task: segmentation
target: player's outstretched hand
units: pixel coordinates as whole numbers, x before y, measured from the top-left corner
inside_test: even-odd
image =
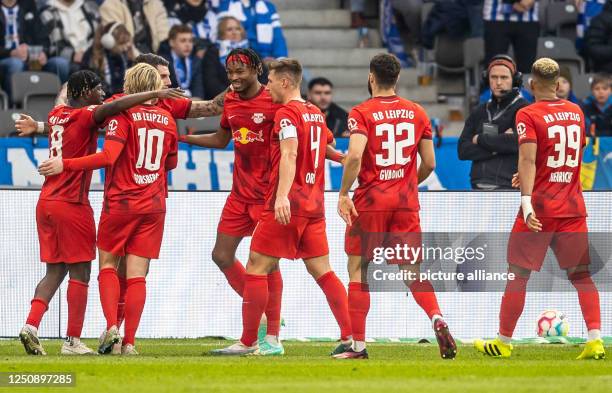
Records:
[[[352,218],[358,216],[356,209],[352,200],[348,195],[340,195],[339,197],[337,210],[340,217],[344,220],[347,225],[352,226]]]
[[[38,126],[37,122],[30,116],[24,114],[20,114],[20,118],[15,121],[15,128],[18,132],[18,136],[22,137],[29,136],[36,133]]]
[[[275,203],[275,218],[280,224],[285,225],[289,224],[291,218],[291,214],[290,203],[288,197],[277,197]]]
[[[527,218],[527,222],[526,223],[529,229],[533,232],[541,232],[542,230],[542,225],[540,221],[536,218],[535,213],[531,213]]]
[[[63,162],[61,157],[58,157],[47,160],[40,165],[38,170],[40,175],[46,176],[50,176],[57,175],[63,172]]]
[[[518,173],[514,173],[512,177],[512,179],[511,184],[512,188],[520,188],[520,181],[518,175]]]
[[[171,88],[167,89],[157,90],[157,98],[160,99],[167,99],[188,98],[185,94],[184,90],[183,90],[179,88]]]

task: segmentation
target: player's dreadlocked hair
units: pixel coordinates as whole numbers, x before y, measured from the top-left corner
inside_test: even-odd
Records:
[[[259,56],[253,49],[247,48],[234,48],[228,55],[226,59],[226,66],[231,62],[237,61],[256,70],[258,76],[263,73],[263,64]]]
[[[82,97],[101,83],[101,81],[97,74],[89,70],[82,70],[72,74],[69,78],[67,84],[67,94],[68,98],[73,99],[77,99]]]
[[[164,87],[159,73],[154,67],[145,63],[139,63],[128,69],[125,74],[124,83],[124,92],[127,94],[131,94],[152,91],[159,90]]]

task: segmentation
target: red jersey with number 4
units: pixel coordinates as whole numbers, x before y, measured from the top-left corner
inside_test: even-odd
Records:
[[[276,112],[272,134],[271,155],[272,165],[271,176],[266,201],[266,210],[274,210],[275,201],[279,178],[279,171],[281,155],[280,146],[281,139],[297,138],[298,146],[294,179],[288,197],[293,215],[313,218],[324,217],[324,170],[326,150],[329,134],[324,116],[318,108],[309,102],[295,100],[282,107]]]
[[[227,93],[225,97],[223,113],[220,124],[222,128],[229,130],[232,134],[235,155],[233,173],[232,196],[243,202],[251,204],[264,204],[270,177],[270,140],[276,111],[282,106],[273,103],[269,91],[262,87],[258,94],[253,98],[246,100],[240,98],[239,94],[232,91]]]
[[[358,186],[354,193],[353,200],[357,211],[393,211],[402,210],[419,211],[418,193],[417,162],[418,145],[421,139],[432,139],[430,120],[422,107],[415,103],[397,96],[389,97],[374,97],[353,108],[349,114],[348,125],[351,134],[362,134],[368,138],[358,178]]]
[[[579,106],[565,100],[540,101],[519,110],[516,116],[516,120],[519,144],[528,143],[537,143],[536,172],[532,196],[532,204],[537,217],[552,217],[556,218],[573,217],[586,217],[586,211],[580,181],[580,172],[582,157],[582,149],[585,144],[585,123],[583,113]]]
[[[97,145],[97,131],[99,127],[94,118],[94,113],[97,106],[75,108],[65,105],[59,105],[52,109],[48,116],[48,123],[50,128],[49,139],[50,158],[58,157],[67,158],[76,158],[95,153]],[[41,190],[40,199],[45,200],[55,200],[85,204],[89,204],[88,195],[92,175],[92,171],[81,171],[79,172],[63,172],[59,175],[46,177]]]
[[[166,186],[165,163],[168,156],[177,154],[178,141],[175,121],[170,113],[156,106],[150,105],[139,105],[109,119],[106,134],[106,140],[112,140],[124,144],[123,150],[112,167],[108,168],[106,173],[104,210],[108,213],[115,214],[143,214],[165,212]]]

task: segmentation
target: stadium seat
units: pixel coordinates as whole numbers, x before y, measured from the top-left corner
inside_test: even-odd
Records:
[[[436,36],[434,50],[434,61],[436,62],[438,69],[448,73],[464,73],[465,69],[464,64],[464,59],[463,46],[465,39],[453,37],[445,33],[441,33]]]
[[[546,8],[546,17],[545,15],[546,24],[545,28],[547,33],[562,38],[566,38],[574,41],[576,37],[576,26],[578,14],[576,6],[571,2],[551,2]]]
[[[216,117],[198,118],[192,119],[178,120],[178,129],[179,135],[193,134],[208,133],[216,131],[218,129],[220,121],[220,117]]]
[[[0,90],[0,110],[6,110],[8,107],[8,95],[2,90]]]
[[[572,75],[572,90],[578,99],[583,100],[588,97],[591,93],[590,85],[592,78],[593,74],[580,74],[576,75]]]
[[[15,105],[21,105],[26,95],[37,94],[51,94],[55,96],[62,86],[59,79],[55,74],[47,72],[37,72],[27,71],[13,74],[11,78],[12,100]]]
[[[43,119],[47,118],[48,114],[55,105],[56,94],[28,94],[24,97],[23,104],[23,108],[27,111],[36,115],[36,118]]]
[[[538,40],[538,44],[537,57],[548,57],[554,59],[561,65],[565,65],[569,67],[573,75],[584,74],[584,61],[576,52],[574,42],[566,38],[550,37],[540,37]]]
[[[17,131],[15,130],[14,123],[19,117],[20,113],[23,113],[23,111],[15,110],[0,110],[0,137],[6,137],[16,135]]]
[[[478,92],[480,91],[481,77],[482,63],[484,60],[484,40],[480,37],[466,39],[463,44],[464,60],[464,74],[465,82],[466,102],[469,106],[470,101],[474,100],[478,101]]]

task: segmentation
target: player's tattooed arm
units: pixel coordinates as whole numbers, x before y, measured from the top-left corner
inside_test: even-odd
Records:
[[[228,90],[226,90],[215,97],[211,100],[203,101],[192,101],[191,108],[187,116],[189,118],[210,117],[215,116],[219,116],[223,113],[223,109],[225,96]]]
[[[536,166],[537,144],[533,143],[522,143],[519,147],[518,172],[521,194],[521,206],[525,222],[530,230],[534,232],[538,232],[542,230],[542,223],[537,219],[531,203],[531,197],[533,190],[536,172]]]
[[[211,134],[197,135],[184,135],[179,138],[180,141],[186,143],[193,145],[210,148],[218,148],[216,149],[224,148],[228,145],[231,139],[231,131],[220,127],[216,132]]]
[[[30,116],[25,114],[20,114],[20,118],[15,121],[15,128],[18,132],[18,136],[22,137],[31,136],[37,133],[48,134],[49,130],[49,125],[45,122],[41,122],[37,121]]]
[[[417,170],[417,176],[419,184],[428,178],[435,168],[436,163],[433,142],[431,139],[426,139],[422,138],[418,145],[418,152],[421,158],[421,162]]]
[[[352,200],[349,196],[349,191],[356,179],[360,170],[363,153],[367,144],[367,137],[359,133],[353,133],[349,140],[349,146],[344,163],[344,168],[339,196],[337,211],[347,225],[352,225],[352,218],[358,215]]]
[[[185,98],[184,92],[180,89],[177,88],[173,89],[165,89],[154,91],[132,94],[127,95],[107,103],[105,103],[97,107],[94,113],[94,118],[97,123],[102,123],[106,118],[117,114],[132,107],[153,99],[166,99]]]
[[[280,152],[279,175],[275,204],[275,219],[280,223],[284,225],[290,224],[291,216],[291,208],[288,195],[293,183],[295,176],[298,145],[298,141],[296,137],[288,137],[280,141]]]

